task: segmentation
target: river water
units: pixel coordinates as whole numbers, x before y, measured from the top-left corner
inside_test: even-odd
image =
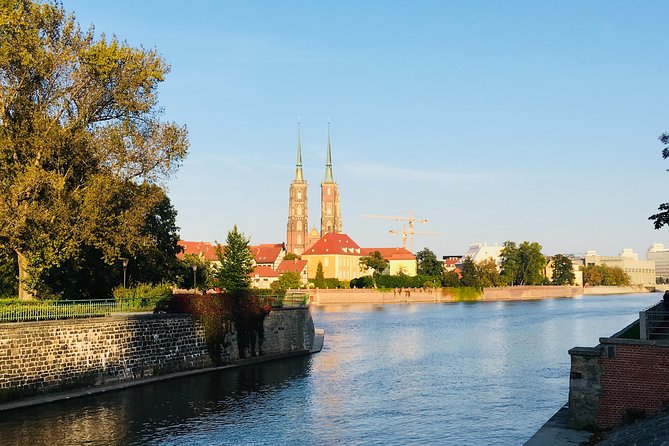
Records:
[[[517,302],[352,306],[312,308],[315,325],[326,330],[325,347],[319,354],[196,376],[4,413],[0,413],[0,444],[53,445],[57,444],[210,445],[521,445],[567,401],[570,360],[567,350],[575,346],[593,346],[638,318],[638,311],[660,300],[658,293]]]

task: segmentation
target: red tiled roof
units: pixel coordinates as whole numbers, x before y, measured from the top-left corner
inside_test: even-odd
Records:
[[[288,272],[294,272],[301,273],[306,267],[309,261],[303,260],[294,259],[292,260],[282,260],[282,261],[277,268],[277,273],[282,274]]]
[[[410,251],[405,248],[396,247],[394,248],[361,248],[361,252],[363,256],[367,256],[375,251],[379,251],[384,259],[389,261],[392,260],[415,260],[415,256]]]
[[[260,277],[279,277],[279,273],[270,267],[265,265],[260,265],[255,267],[253,271],[250,275],[251,277],[255,277],[256,275]]]
[[[350,255],[361,256],[361,249],[348,235],[340,233],[330,233],[326,234],[307,250],[302,255],[325,255],[327,254]]]
[[[284,244],[260,244],[262,245],[251,246],[250,248],[255,260],[257,264],[268,263],[274,263],[284,248]]]
[[[447,267],[455,266],[456,263],[458,263],[461,257],[459,257],[451,256],[453,257],[449,257],[443,260],[444,265]]]
[[[216,245],[208,242],[199,242],[179,240],[178,245],[183,247],[183,251],[176,256],[182,260],[186,254],[193,254],[199,256],[201,255],[205,260],[210,261],[217,261],[218,259],[216,252]]]

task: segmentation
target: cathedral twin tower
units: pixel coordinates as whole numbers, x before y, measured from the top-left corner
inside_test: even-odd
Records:
[[[338,186],[333,177],[332,170],[330,136],[330,128],[328,123],[327,151],[325,177],[321,185],[321,225],[320,234],[314,227],[310,232],[308,225],[308,213],[307,184],[303,176],[301,150],[300,127],[298,122],[297,161],[295,179],[290,183],[289,206],[286,245],[287,252],[301,254],[321,237],[328,233],[341,233],[342,225]]]

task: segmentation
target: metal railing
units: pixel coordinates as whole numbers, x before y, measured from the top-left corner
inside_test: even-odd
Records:
[[[309,292],[287,292],[283,299],[283,307],[304,307],[309,305]]]
[[[639,312],[639,316],[640,336],[641,340],[665,339],[669,339],[669,308],[666,307],[662,301]]]
[[[21,302],[4,305],[0,305],[0,322],[18,322],[63,319],[96,317],[107,316],[113,313],[144,311],[151,311],[153,308],[136,299],[132,301],[118,300],[95,300],[83,301],[65,300],[46,302]]]

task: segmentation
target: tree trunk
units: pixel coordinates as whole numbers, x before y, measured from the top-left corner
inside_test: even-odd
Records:
[[[34,295],[31,290],[28,290],[25,285],[25,281],[27,277],[27,269],[28,265],[27,260],[23,254],[17,250],[16,252],[17,254],[19,270],[19,277],[18,292],[20,300],[34,300]]]

